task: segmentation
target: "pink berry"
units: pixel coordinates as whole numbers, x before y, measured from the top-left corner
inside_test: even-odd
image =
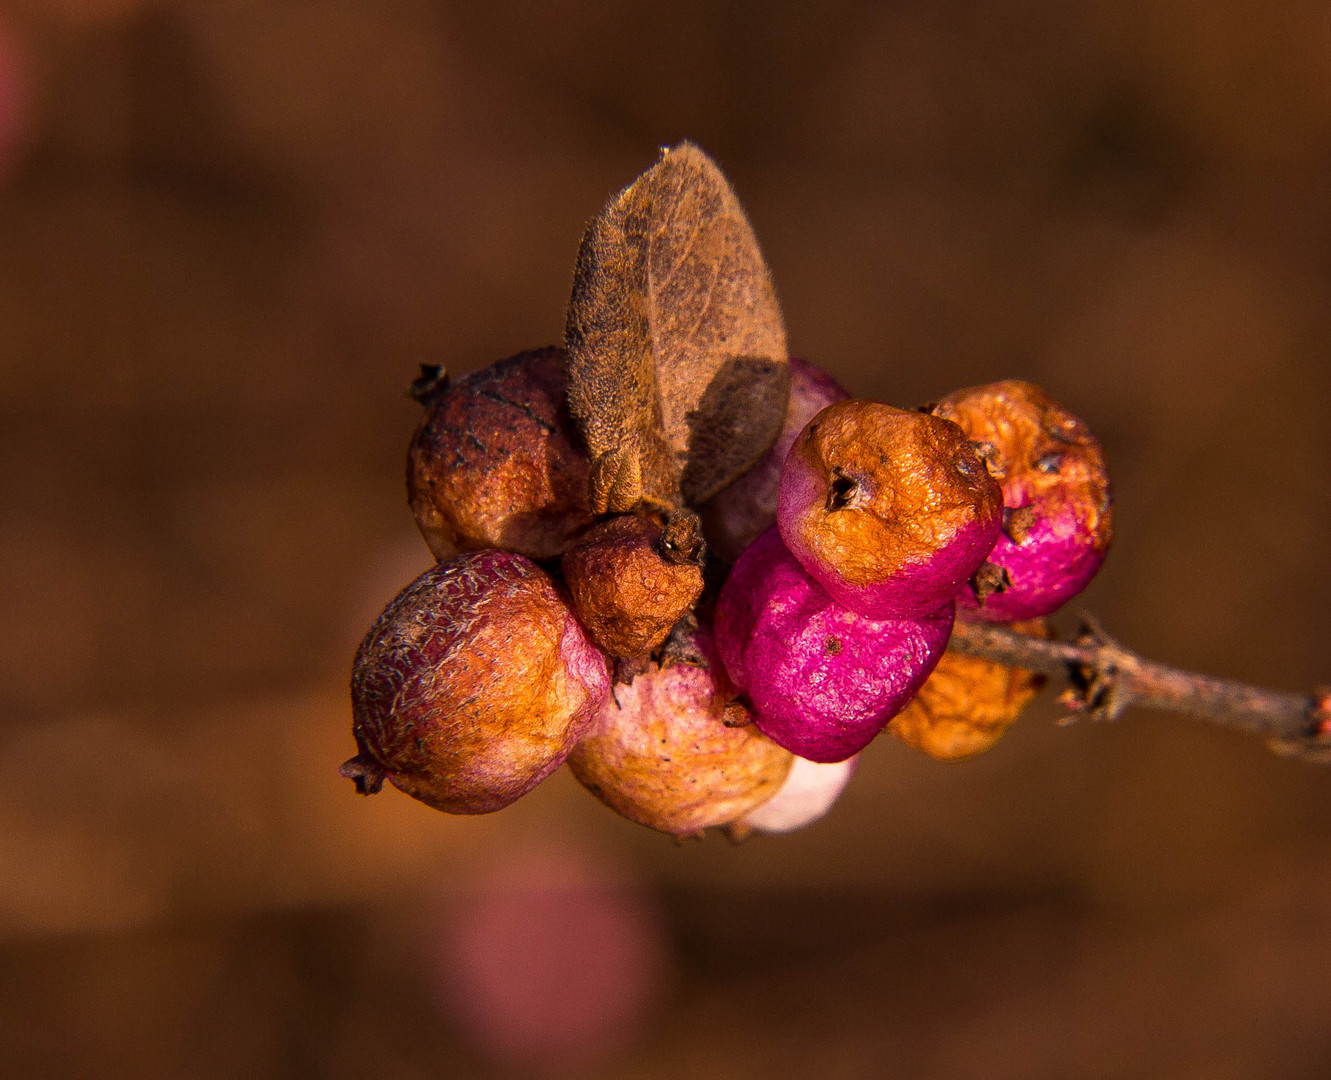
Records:
[[[869,401],[847,400],[824,409],[800,432],[786,460],[781,482],[778,523],[783,540],[802,565],[839,604],[872,619],[900,619],[924,616],[949,603],[990,553],[1002,527],[1002,493],[959,427],[946,420]]]
[[[546,573],[519,554],[482,550],[434,566],[408,585],[389,605],[360,644],[352,674],[353,732],[360,752],[342,770],[364,794],[375,793],[385,777],[404,792],[442,811],[463,814],[489,813],[510,804],[555,770],[596,718],[610,694],[606,659],[590,642]]]
[[[572,773],[601,800],[628,819],[669,834],[688,835],[731,822],[775,795],[785,780],[793,757],[753,726],[744,707],[731,702],[735,694],[720,663],[710,632],[700,629],[671,641],[674,662],[653,663],[630,683],[616,686],[613,699],[603,710],[597,727],[578,744],[568,759]]]
[[[792,357],[790,361],[791,389],[784,427],[776,441],[759,463],[707,503],[701,511],[705,536],[709,549],[732,563],[762,533],[776,522],[782,468],[793,442],[805,425],[822,409],[849,396],[836,380],[809,361]]]
[[[565,353],[561,348],[527,351],[450,382],[445,377],[436,386],[418,386],[415,392],[427,409],[411,441],[407,471],[408,498],[421,532],[436,558],[447,559],[461,551],[495,548],[514,551],[535,559],[558,557],[593,520],[587,503],[588,458],[566,407]]]
[[[1011,380],[955,392],[934,407],[934,413],[961,426],[1001,485],[1005,507],[1003,532],[987,559],[996,568],[976,582],[979,588],[964,587],[957,596],[961,612],[996,621],[1026,620],[1050,614],[1083,589],[1102,565],[1112,538],[1112,499],[1103,450],[1084,422],[1029,383]]]
[[[838,605],[803,568],[772,528],[743,554],[723,587],[716,611],[716,637],[727,672],[753,703],[758,728],[791,752],[815,762],[839,762],[862,750],[919,689],[946,648],[953,620],[953,605],[949,603],[918,619],[873,619]]]

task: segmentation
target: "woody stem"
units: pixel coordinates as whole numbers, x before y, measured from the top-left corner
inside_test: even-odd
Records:
[[[1036,638],[997,625],[958,620],[948,647],[958,653],[1066,679],[1070,687],[1060,700],[1073,712],[1111,721],[1130,705],[1186,714],[1271,740],[1273,749],[1316,759],[1331,760],[1331,689],[1299,694],[1270,690],[1192,672],[1149,661],[1108,637],[1092,619],[1073,643]]]

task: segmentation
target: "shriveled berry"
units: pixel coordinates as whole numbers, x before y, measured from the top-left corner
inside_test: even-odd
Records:
[[[598,646],[614,657],[636,657],[662,644],[680,618],[692,608],[703,590],[703,549],[694,518],[688,516],[693,525],[669,523],[666,529],[647,517],[623,514],[594,527],[562,557],[562,571],[577,615]]]
[[[461,555],[420,575],[391,602],[359,646],[352,673],[353,731],[360,753],[342,768],[364,794],[376,792],[385,778],[408,794],[442,811],[464,814],[486,813],[507,806],[556,769],[600,712],[609,695],[608,663],[591,643],[546,573],[519,554],[491,550]]]
[[[417,389],[426,410],[411,442],[407,470],[408,498],[419,527],[436,559],[446,559],[460,551],[499,548],[539,559],[557,557],[593,519],[587,503],[588,458],[566,407],[565,351],[553,347],[522,353],[438,386]]]
[[[990,748],[1016,719],[1046,681],[1044,675],[948,651],[912,701],[889,724],[887,730],[907,744],[941,761],[967,759]],[[1048,628],[1041,619],[1013,624],[1013,629],[1038,637],[1048,637]]]
[[[793,757],[754,727],[745,708],[733,702],[734,692],[720,663],[710,632],[699,628],[686,643],[695,660],[664,665],[653,663],[629,684],[617,686],[595,729],[578,744],[568,759],[573,774],[602,801],[628,819],[673,835],[688,835],[732,821],[774,796],[786,779]]]
[[[912,697],[944,651],[952,628],[953,606],[949,603],[918,619],[873,619],[836,604],[786,548],[776,530],[771,528],[744,553],[722,589],[716,612],[716,636],[723,661],[733,681],[753,702],[758,727],[797,756],[824,763],[845,760],[864,748]]]
[[[789,362],[791,385],[785,423],[776,441],[759,463],[707,503],[701,510],[704,532],[709,548],[731,563],[762,533],[776,522],[782,466],[796,437],[813,416],[826,407],[849,396],[836,380],[809,361],[792,357]]]
[[[959,427],[942,419],[869,401],[849,400],[825,408],[800,432],[786,460],[781,482],[778,521],[783,540],[802,565],[838,603],[872,619],[922,617],[948,603],[990,553],[1002,527],[1002,493]]]
[[[958,391],[939,402],[933,413],[961,426],[1002,486],[1005,509],[1004,529],[988,559],[994,568],[972,588],[962,588],[957,600],[962,609],[994,621],[1032,619],[1051,613],[1084,588],[1101,566],[1112,539],[1112,498],[1103,450],[1084,422],[1030,383],[1010,380]]]
[[[768,833],[787,833],[803,828],[821,819],[833,806],[851,779],[858,761],[857,757],[834,763],[817,763],[795,756],[790,772],[777,794],[730,825],[729,830],[737,840],[752,831]]]

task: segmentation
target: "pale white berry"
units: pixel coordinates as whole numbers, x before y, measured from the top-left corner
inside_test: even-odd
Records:
[[[857,757],[829,764],[817,763],[797,756],[782,786],[773,797],[744,816],[738,824],[764,833],[785,833],[800,829],[822,818],[837,800],[855,771]]]

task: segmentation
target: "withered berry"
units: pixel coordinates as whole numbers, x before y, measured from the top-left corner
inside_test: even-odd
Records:
[[[419,527],[436,559],[446,559],[461,551],[501,547],[538,560],[558,556],[593,519],[587,503],[588,458],[567,409],[564,350],[552,347],[523,353],[419,393],[426,410],[410,444],[407,471],[408,498]]]
[[[816,415],[797,437],[786,460],[781,481],[778,521],[782,538],[800,563],[838,603],[872,619],[923,617],[949,602],[990,553],[1002,527],[1002,493],[959,427],[940,418],[868,401],[850,400],[834,404]]]
[[[776,441],[759,463],[702,507],[703,528],[709,548],[728,561],[734,562],[757,537],[776,522],[781,473],[787,455],[796,437],[813,416],[829,405],[847,398],[848,394],[831,376],[809,361],[792,357],[789,362],[791,385],[784,426]]]
[[[934,414],[959,424],[1002,486],[1005,509],[1003,533],[988,556],[989,566],[973,586],[961,589],[957,600],[963,612],[972,611],[980,618],[1001,621],[1035,618],[1049,614],[1085,588],[1103,562],[1112,538],[1112,499],[1103,449],[1084,423],[1031,383],[1013,380],[957,391],[935,405]]]
[[[752,701],[758,727],[791,752],[815,762],[843,761],[863,749],[911,698],[941,657],[951,632],[954,607],[949,603],[918,619],[873,619],[836,604],[788,551],[774,527],[757,540],[742,556],[722,589],[716,612],[716,635],[722,659],[733,681]]]
[[[947,652],[912,701],[888,724],[887,730],[907,744],[941,761],[967,759],[991,747],[1017,718],[1045,682],[1045,677],[1035,672],[1002,665],[984,659]],[[1013,624],[1013,628],[1033,636],[1048,637],[1048,628],[1041,619]]]
[[[663,527],[643,516],[621,515],[594,527],[563,555],[562,570],[577,615],[598,646],[614,657],[637,657],[662,644],[678,620],[692,608],[703,590],[703,548],[694,516],[687,514]]]
[[[681,836],[731,822],[773,796],[785,781],[793,757],[753,726],[745,709],[733,701],[734,692],[718,659],[710,632],[699,628],[686,643],[694,661],[651,665],[628,684],[617,686],[595,729],[576,746],[568,760],[571,771],[587,788],[624,817],[657,830]]]
[[[464,814],[486,813],[507,806],[554,771],[600,712],[609,695],[608,663],[586,636],[547,574],[520,554],[483,550],[432,567],[407,586],[388,606],[359,646],[352,672],[353,731],[360,753],[342,768],[364,794],[376,792],[385,778],[408,794],[442,811]]]

